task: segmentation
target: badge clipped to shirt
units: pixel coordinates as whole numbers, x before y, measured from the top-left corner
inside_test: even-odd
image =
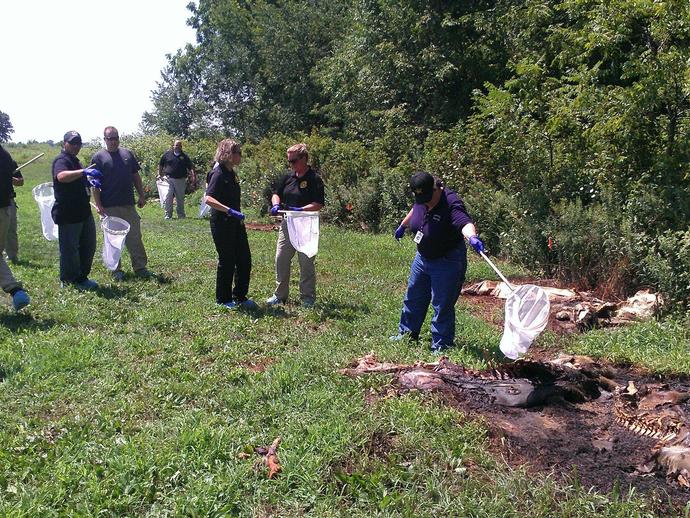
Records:
[[[307,182],[306,180],[302,180],[304,181],[300,182],[299,187],[301,189],[305,189],[307,186]]]
[[[417,231],[416,235],[415,233],[414,239],[413,239],[416,244],[419,244],[421,241],[423,237],[423,232],[421,231]]]

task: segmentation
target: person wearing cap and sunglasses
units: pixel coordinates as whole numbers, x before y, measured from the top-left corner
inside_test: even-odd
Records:
[[[143,243],[140,223],[141,219],[135,207],[134,192],[135,187],[138,195],[136,206],[140,208],[144,207],[146,202],[143,183],[139,172],[141,168],[135,156],[130,150],[120,147],[119,132],[114,126],[107,126],[104,131],[104,137],[106,148],[99,151],[92,157],[91,161],[103,174],[102,186],[98,189],[94,189],[94,200],[99,214],[103,216],[113,216],[123,219],[130,225],[130,229],[126,236],[124,244],[129,253],[134,273],[137,277],[147,278],[152,276],[147,267],[147,255]],[[117,281],[124,280],[124,273],[121,268],[121,263],[118,263],[117,269],[113,273],[113,278]]]
[[[417,245],[417,252],[412,263],[398,328],[398,335],[391,337],[392,340],[410,339],[417,340],[430,303],[433,309],[433,316],[431,322],[432,352],[440,352],[454,345],[455,332],[455,304],[460,294],[467,266],[466,248],[463,235],[477,253],[484,250],[483,242],[479,238],[473,221],[466,209],[464,203],[455,192],[445,188],[439,179],[424,171],[416,171],[410,179],[410,187],[414,195],[414,205],[394,234],[399,241],[408,227]]]
[[[270,212],[273,216],[277,215],[282,205],[286,210],[297,211],[318,211],[325,205],[324,186],[321,176],[308,164],[308,155],[306,143],[298,143],[287,149],[287,159],[292,171],[284,175],[278,183],[272,194],[271,201],[272,206]],[[273,306],[285,303],[288,297],[291,263],[292,259],[297,252],[300,269],[300,296],[303,307],[310,307],[314,305],[316,297],[316,285],[315,256],[309,257],[302,252],[298,252],[292,245],[289,238],[287,220],[284,219],[280,228],[277,242],[275,263],[276,271],[276,287],[274,293],[266,302],[269,306]]]
[[[10,225],[11,215],[11,208],[13,188],[12,183],[13,174],[16,170],[18,166],[9,153],[0,145],[0,286],[4,292],[9,293],[12,297],[12,301],[15,311],[18,311],[30,304],[30,298],[26,291],[22,288],[22,283],[16,280],[12,272],[6,262],[2,253],[5,249],[8,230]]]
[[[90,204],[90,187],[101,187],[102,174],[98,169],[91,167],[84,168],[77,156],[82,147],[82,138],[77,131],[69,131],[64,135],[62,152],[54,159],[52,166],[53,188],[55,200],[51,213],[53,220],[58,226],[60,278],[63,287],[72,286],[79,290],[97,289],[99,284],[89,279],[96,247],[96,230]]]

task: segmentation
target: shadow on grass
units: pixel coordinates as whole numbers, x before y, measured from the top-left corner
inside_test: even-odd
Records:
[[[303,307],[299,304],[286,303],[275,306],[268,306],[260,305],[257,309],[249,310],[240,308],[227,311],[246,313],[257,318],[261,318],[268,316],[279,318],[296,318],[310,314],[320,321],[331,320],[339,320],[349,322],[353,322],[359,319],[362,314],[366,314],[370,312],[368,305],[358,304],[343,304],[328,302],[318,302],[312,307]]]
[[[53,319],[36,319],[28,312],[23,312],[19,313],[8,313],[0,315],[0,325],[14,332],[27,330],[30,331],[44,331],[54,327],[57,323],[57,321]]]
[[[138,302],[140,297],[133,295],[133,294],[131,289],[127,287],[118,285],[109,285],[105,286],[101,285],[98,288],[92,291],[97,296],[108,300],[120,298],[125,298],[133,302]]]
[[[26,259],[19,259],[16,261],[10,261],[8,260],[7,262],[10,267],[11,268],[15,266],[20,266],[28,268],[31,268],[40,266],[40,263],[31,261]]]

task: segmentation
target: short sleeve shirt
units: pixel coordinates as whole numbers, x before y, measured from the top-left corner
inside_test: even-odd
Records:
[[[94,155],[91,160],[95,167],[103,173],[101,192],[101,203],[105,207],[134,205],[134,176],[140,169],[140,165],[132,152],[125,148],[119,148],[114,153],[106,150],[101,150]]]
[[[314,202],[325,205],[324,185],[320,176],[313,169],[309,168],[303,176],[298,178],[295,173],[288,173],[282,177],[273,193],[278,195],[283,203],[288,206],[292,206],[301,207],[310,203]]]
[[[63,151],[54,159],[52,166],[53,187],[55,199],[51,214],[56,225],[79,223],[87,219],[91,212],[89,201],[90,196],[88,188],[88,182],[84,177],[72,182],[59,182],[56,175],[63,171],[71,171],[82,169],[82,165],[77,157]]]
[[[209,175],[208,185],[206,195],[214,198],[219,202],[229,207],[239,211],[240,210],[241,192],[240,186],[236,174],[232,169],[228,170],[223,165],[216,165]],[[227,216],[223,212],[213,208],[211,217]]]
[[[463,201],[452,191],[444,188],[438,203],[433,209],[429,210],[425,204],[414,204],[413,213],[408,226],[413,236],[418,232],[422,233],[421,241],[417,244],[418,252],[427,259],[436,259],[444,256],[458,246],[465,247],[461,230],[467,224],[473,222],[464,205]]]
[[[171,150],[169,150],[163,154],[159,162],[163,175],[173,178],[186,178],[188,170],[193,169],[193,166],[188,156],[184,152],[177,155]]]

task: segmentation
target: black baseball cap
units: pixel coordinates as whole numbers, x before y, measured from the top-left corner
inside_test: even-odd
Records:
[[[72,144],[82,144],[82,140],[81,135],[76,131],[72,130],[67,132],[64,136],[63,141]]]
[[[423,204],[429,202],[432,198],[434,187],[434,177],[427,172],[423,171],[418,171],[412,174],[409,185],[414,194],[415,202],[417,204]]]

